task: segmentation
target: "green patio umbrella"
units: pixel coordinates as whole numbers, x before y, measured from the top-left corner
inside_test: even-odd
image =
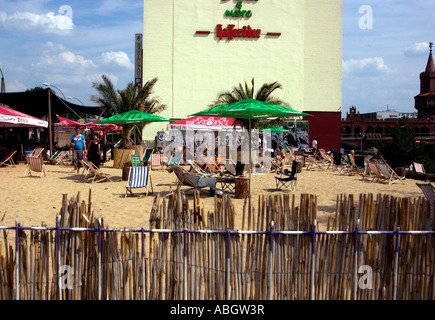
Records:
[[[126,124],[148,123],[153,122],[159,122],[170,121],[169,119],[156,115],[148,113],[143,112],[138,110],[131,110],[126,112],[108,117],[95,122],[96,123],[108,123],[121,125]]]
[[[94,123],[109,124],[107,123],[120,125],[131,124],[147,123],[156,122],[161,122],[170,121],[169,119],[153,114],[148,113],[137,110],[131,110],[126,112],[108,117],[94,122]],[[135,139],[135,147],[136,145],[136,137]],[[135,148],[135,154],[136,152],[136,146]],[[135,131],[134,134],[135,136]]]
[[[289,132],[289,130],[284,128],[272,126],[273,127],[271,127],[260,129],[260,132],[263,132],[265,130],[270,130],[272,132]]]
[[[249,196],[251,196],[251,119],[282,118],[301,116],[311,116],[311,115],[295,110],[281,106],[250,98],[228,104],[218,106],[192,114],[191,116],[199,116],[203,115],[231,117],[237,119],[249,119],[249,125],[248,132],[249,140]]]

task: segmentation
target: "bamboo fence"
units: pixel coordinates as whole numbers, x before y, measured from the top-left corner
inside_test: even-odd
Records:
[[[294,194],[278,194],[259,197],[255,206],[245,199],[241,230],[235,230],[235,211],[229,196],[215,197],[214,212],[204,212],[198,192],[191,198],[182,193],[173,193],[164,197],[156,196],[150,214],[149,229],[128,230],[105,228],[104,221],[93,216],[90,191],[87,205],[80,195],[69,199],[63,194],[62,205],[55,227],[21,227],[17,218],[15,227],[1,227],[4,236],[0,239],[0,300],[182,300],[310,300],[433,300],[435,296],[435,236],[434,209],[425,198],[397,198],[385,195],[361,194],[357,199],[354,195],[338,194],[335,217],[328,220],[325,232],[317,229],[317,199],[314,195],[302,194],[298,203]]]

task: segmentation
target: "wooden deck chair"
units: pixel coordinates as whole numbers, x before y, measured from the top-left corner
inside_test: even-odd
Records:
[[[176,166],[178,166],[180,163],[183,155],[181,154],[173,154],[169,160],[166,165],[167,165],[167,167],[175,165]]]
[[[142,162],[140,158],[140,155],[137,155],[135,154],[130,156],[131,158],[132,167],[140,167],[142,166]]]
[[[327,164],[327,168],[325,169],[333,168],[334,161],[332,157],[328,155],[324,149],[322,148],[319,149],[319,150],[321,158],[321,162],[325,162],[323,163]]]
[[[146,196],[148,196],[148,192],[153,193],[152,183],[151,179],[150,170],[150,166],[142,166],[140,167],[130,167],[128,179],[128,184],[126,188],[125,198],[128,192],[134,197],[133,189],[146,189]]]
[[[32,176],[32,171],[37,172],[39,172],[41,178],[46,176],[46,168],[43,160],[41,156],[29,156],[27,160],[25,171],[25,176]]]
[[[178,166],[173,166],[179,168],[181,172],[177,170],[173,170],[173,171],[176,175],[178,180],[177,187],[177,192],[182,186],[186,186],[190,187],[189,189],[182,191],[184,192],[188,192],[196,190],[204,194],[209,195],[209,191],[202,189],[206,187],[198,187],[197,182],[198,181],[200,177],[198,175],[198,179],[193,180],[188,177],[194,177],[195,175],[190,174],[180,167]]]
[[[306,162],[307,164],[306,169],[309,170],[315,169],[317,168],[321,170],[325,170],[327,166],[327,164],[323,161],[318,160],[314,155],[308,155],[306,158]]]
[[[67,156],[68,156],[68,152],[66,151],[58,151],[47,161],[51,164],[57,165],[62,163]]]
[[[9,166],[15,166],[13,159],[14,154],[18,151],[14,150],[10,152],[8,156],[7,156],[0,162],[0,166],[4,166],[2,165]]]
[[[111,179],[112,176],[108,174],[103,173],[99,168],[95,166],[92,162],[88,161],[87,160],[87,164],[90,171],[90,173],[87,179],[88,182],[95,183],[106,181],[114,182]]]
[[[150,157],[152,154],[153,153],[153,149],[146,149],[142,161],[145,166],[146,166],[149,164],[146,162],[150,161]]]
[[[424,174],[425,172],[423,164],[419,163],[413,162],[413,167],[414,165],[415,172],[419,173],[423,173]]]
[[[276,190],[280,190],[283,188],[287,189],[288,191],[295,192],[296,190],[297,181],[297,177],[296,177],[298,161],[294,160],[293,159],[291,173],[287,170],[283,171],[285,172],[280,171],[276,172],[275,178],[276,184]]]
[[[379,169],[383,176],[385,176],[388,183],[391,184],[395,183],[400,181],[403,185],[404,184],[403,179],[405,179],[405,177],[401,177],[387,164],[385,160],[381,157],[381,159],[376,162]]]
[[[368,165],[369,177],[372,176],[372,182],[374,181],[378,182],[387,181],[388,179],[388,177],[382,174],[376,162],[372,161],[368,161],[367,164]]]
[[[34,149],[30,156],[35,156],[33,157],[41,156],[42,158],[44,148],[40,147],[38,147]]]
[[[199,166],[195,160],[187,160],[187,163],[190,165],[191,169],[192,170],[193,170],[200,175],[206,177],[210,177],[214,175],[214,173],[211,173],[206,171]]]
[[[161,154],[151,154],[150,157],[150,164],[151,170],[154,167],[158,166],[162,169],[163,167],[161,159]]]
[[[435,207],[435,191],[433,185],[430,183],[425,184],[417,183],[416,183],[417,185],[422,191],[427,200],[429,201],[431,206],[434,207]]]
[[[49,163],[53,163],[60,155],[62,151],[61,150],[57,150],[48,160]]]
[[[91,168],[90,162],[86,161],[88,160],[80,160],[80,161],[82,164],[83,169],[81,174],[82,180],[87,182],[89,178],[93,177],[92,176],[92,172],[90,166]]]

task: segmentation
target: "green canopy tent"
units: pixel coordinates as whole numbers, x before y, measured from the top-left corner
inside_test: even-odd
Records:
[[[107,123],[120,125],[133,124],[145,123],[158,122],[169,122],[170,120],[166,118],[157,115],[144,112],[137,110],[131,110],[126,112],[108,117],[94,122],[94,123],[109,124]],[[134,126],[134,128],[138,127]],[[135,139],[136,142],[136,136]],[[136,154],[136,148],[135,151]],[[135,136],[135,131],[134,134]]]
[[[289,130],[284,128],[272,126],[273,127],[264,128],[260,129],[260,132],[263,132],[265,130],[270,130],[272,132],[289,132]]]
[[[251,130],[251,120],[254,119],[281,118],[287,118],[299,116],[311,116],[311,115],[295,110],[281,106],[250,98],[228,104],[218,106],[192,114],[191,116],[199,116],[204,115],[229,117],[237,119],[245,119],[249,120],[248,125],[249,147],[249,199],[251,196]]]

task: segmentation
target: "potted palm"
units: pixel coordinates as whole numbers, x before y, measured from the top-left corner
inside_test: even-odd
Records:
[[[151,114],[158,114],[168,107],[161,103],[157,97],[150,97],[154,92],[153,88],[158,80],[157,78],[147,81],[141,89],[132,82],[128,83],[126,88],[122,90],[117,90],[108,76],[102,75],[102,83],[93,82],[92,86],[98,93],[91,96],[91,100],[98,104],[102,108],[104,117],[108,117],[124,113],[133,110],[137,110]],[[130,155],[135,153],[135,146],[132,145],[130,137],[131,137],[136,126],[140,133],[147,123],[144,122],[140,123],[122,123],[121,140],[119,146],[113,150],[114,168],[123,168],[126,163],[130,161]]]

